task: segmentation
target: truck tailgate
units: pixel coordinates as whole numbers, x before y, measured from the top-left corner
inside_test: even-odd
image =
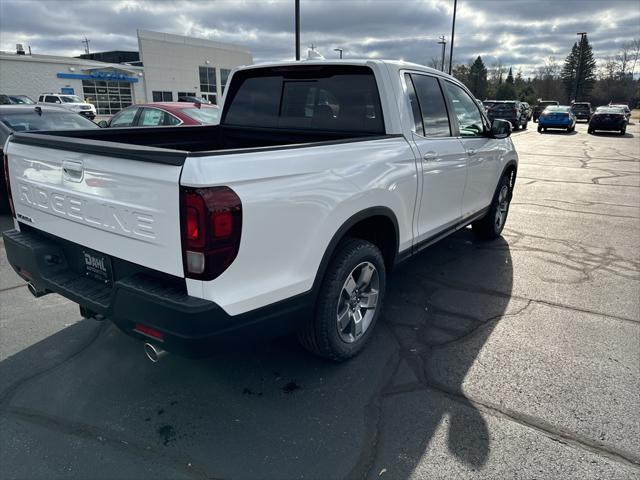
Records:
[[[77,243],[97,251],[163,272],[182,277],[183,269],[181,246],[179,203],[179,180],[182,166],[123,158],[126,154],[116,157],[19,143],[10,141],[7,150],[9,176],[14,206],[18,220],[35,228]]]

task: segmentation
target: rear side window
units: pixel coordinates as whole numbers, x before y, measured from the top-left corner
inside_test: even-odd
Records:
[[[319,130],[334,130],[373,134],[384,134],[385,132],[378,90],[373,72],[368,67],[348,66],[333,66],[331,67],[294,67],[283,69],[259,69],[240,72],[235,76],[229,91],[229,103],[221,123],[240,126]]]
[[[48,103],[60,103],[58,97],[54,96],[46,96],[45,98],[45,102]]]
[[[435,77],[417,74],[409,75],[413,81],[421,115],[424,132],[424,136],[429,137],[446,137],[451,135],[448,115],[443,94],[438,81]]]

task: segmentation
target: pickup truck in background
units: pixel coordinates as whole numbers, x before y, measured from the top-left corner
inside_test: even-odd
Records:
[[[372,60],[282,62],[235,69],[226,90],[219,125],[15,133],[7,141],[4,160],[16,228],[3,233],[8,260],[36,297],[55,291],[79,304],[84,318],[109,319],[127,333],[143,340],[148,357],[155,362],[168,351],[190,356],[214,353],[217,342],[280,335],[294,330],[307,350],[331,360],[345,360],[359,353],[370,338],[381,311],[389,271],[398,263],[469,223],[480,239],[498,238],[505,225],[517,171],[517,156],[510,138],[510,124],[497,119],[491,124],[468,90],[454,78],[432,69],[410,63]]]

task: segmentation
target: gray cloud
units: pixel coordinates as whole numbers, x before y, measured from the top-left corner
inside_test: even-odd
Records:
[[[0,49],[12,51],[16,42],[31,45],[34,52],[76,56],[82,52],[81,38],[85,35],[90,39],[92,51],[119,49],[137,50],[135,30],[140,28],[178,34],[198,36],[245,46],[251,50],[257,62],[293,58],[293,0],[272,1],[262,0],[180,0],[86,0],[0,0]],[[481,54],[488,65],[497,61],[529,74],[550,55],[562,61],[577,38],[576,31],[588,31],[597,59],[614,54],[624,41],[640,37],[640,2],[633,0],[459,0],[454,57],[457,62],[465,62]],[[441,54],[437,39],[440,34],[450,35],[452,0],[301,0],[302,48],[313,43],[327,58],[335,55],[334,48],[344,48],[346,56],[396,58],[423,63]]]

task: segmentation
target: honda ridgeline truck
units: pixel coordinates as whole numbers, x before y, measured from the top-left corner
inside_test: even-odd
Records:
[[[106,129],[16,133],[7,140],[4,162],[16,228],[3,234],[8,260],[36,298],[53,291],[79,304],[83,318],[110,319],[125,332],[142,340],[152,361],[167,352],[201,356],[215,351],[216,342],[278,335],[295,330],[306,349],[327,359],[346,360],[361,351],[371,336],[382,307],[389,271],[398,263],[449,234],[468,225],[483,239],[496,239],[505,225],[519,162],[507,122],[495,120],[492,125],[465,86],[446,74],[419,65],[392,61],[364,60],[360,61],[315,61],[248,66],[234,70],[226,91],[219,125],[203,126]]]

